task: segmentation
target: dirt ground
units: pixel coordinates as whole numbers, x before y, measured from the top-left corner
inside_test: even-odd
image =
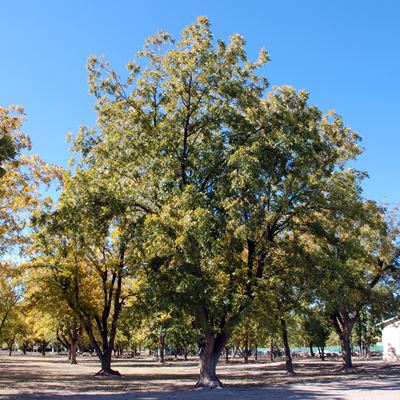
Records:
[[[168,360],[165,365],[160,365],[155,361],[148,358],[128,359],[116,359],[112,366],[124,376],[120,377],[93,377],[99,368],[97,357],[78,357],[78,365],[67,364],[66,356],[48,354],[44,357],[34,354],[8,356],[4,353],[0,353],[0,399],[34,399],[59,400],[63,399],[86,400],[168,400],[226,399],[233,400],[278,399],[373,400],[400,400],[400,364],[389,364],[375,360],[355,360],[356,369],[354,373],[346,374],[338,371],[339,361],[299,360],[295,362],[296,376],[286,376],[283,361],[271,363],[264,359],[246,364],[237,359],[226,364],[223,360],[218,367],[219,376],[225,385],[224,390],[192,390],[197,378],[198,368],[196,360],[182,361]]]

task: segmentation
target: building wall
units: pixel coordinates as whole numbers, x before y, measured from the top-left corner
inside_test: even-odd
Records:
[[[395,322],[388,325],[383,328],[382,333],[383,355],[383,359],[386,361],[400,361],[400,322]]]

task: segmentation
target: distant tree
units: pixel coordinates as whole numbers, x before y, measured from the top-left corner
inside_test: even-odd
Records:
[[[21,309],[20,304],[13,309],[13,311],[6,320],[1,333],[0,331],[0,344],[1,342],[5,343],[9,351],[9,355],[11,356],[14,346],[18,344],[21,338],[25,337],[28,331],[28,328],[25,322],[24,316]]]
[[[313,346],[316,346],[318,348],[321,359],[324,360],[325,356],[324,349],[326,345],[328,339],[332,330],[330,323],[325,314],[317,310],[310,309],[303,318],[303,327],[310,349],[310,355],[313,356]]]
[[[21,130],[25,117],[23,108],[19,106],[11,106],[7,108],[0,106],[0,255],[0,335],[6,324],[9,317],[15,323],[18,312],[18,303],[21,298],[22,288],[18,280],[21,273],[18,269],[16,263],[9,260],[16,255],[28,241],[28,229],[29,215],[39,203],[41,197],[39,189],[45,187],[53,182],[55,178],[61,178],[61,170],[54,166],[46,164],[37,156],[27,154],[31,147],[30,138]]]
[[[67,310],[63,315],[60,315],[57,321],[56,330],[56,338],[60,344],[66,348],[68,352],[68,358],[71,364],[77,364],[77,352],[78,348],[83,332],[82,324],[76,316]]]

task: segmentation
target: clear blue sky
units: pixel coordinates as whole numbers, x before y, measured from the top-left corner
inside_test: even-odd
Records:
[[[272,85],[290,84],[299,89],[307,89],[311,94],[311,102],[324,110],[334,109],[343,116],[346,123],[364,138],[365,152],[356,164],[357,168],[367,171],[371,177],[364,185],[366,197],[400,203],[399,157],[400,141],[399,129],[400,99],[400,1],[394,0],[373,1],[369,0],[263,0],[202,0],[102,1],[88,0],[18,1],[0,0],[0,35],[1,39],[0,78],[0,105],[20,104],[25,107],[27,115],[25,131],[31,135],[35,152],[47,161],[66,166],[70,156],[65,139],[66,132],[76,132],[81,124],[92,125],[96,119],[92,109],[93,99],[89,96],[85,66],[87,57],[92,54],[104,54],[116,69],[123,70],[126,63],[142,45],[145,38],[160,28],[178,35],[182,28],[195,20],[197,15],[206,15],[210,18],[215,37],[225,39],[232,33],[241,33],[246,39],[249,56],[255,57],[260,47],[265,47],[273,60],[264,70]]]

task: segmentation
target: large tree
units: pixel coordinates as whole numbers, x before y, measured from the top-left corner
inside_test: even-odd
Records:
[[[214,41],[207,18],[201,16],[196,22],[184,29],[180,40],[176,41],[167,33],[161,32],[147,40],[144,49],[137,54],[138,60],[127,64],[128,78],[122,79],[102,58],[90,57],[88,65],[91,92],[96,96],[97,126],[93,129],[82,129],[74,142],[82,166],[95,169],[99,175],[117,177],[123,184],[118,187],[119,195],[124,197],[132,210],[140,210],[145,216],[144,246],[149,277],[159,295],[160,308],[167,308],[168,301],[178,304],[193,316],[195,325],[202,333],[199,386],[213,387],[221,385],[216,373],[216,365],[222,351],[243,313],[252,301],[259,281],[270,277],[270,259],[281,237],[296,229],[310,212],[320,208],[325,204],[325,188],[337,170],[344,167],[346,161],[359,153],[356,134],[344,126],[340,117],[333,113],[324,114],[317,108],[308,104],[308,93],[288,87],[277,88],[265,95],[268,81],[256,72],[269,58],[263,50],[256,62],[247,59],[244,39],[235,33],[228,42]]]

